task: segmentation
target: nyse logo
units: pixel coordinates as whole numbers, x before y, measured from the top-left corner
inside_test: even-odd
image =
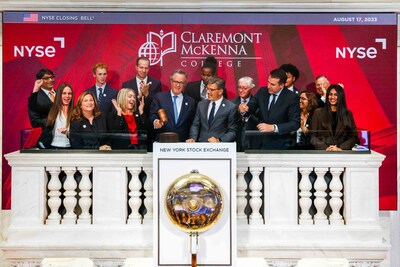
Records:
[[[50,58],[55,56],[56,52],[56,47],[54,46],[14,46],[14,57],[50,57]],[[65,48],[65,38],[63,37],[54,37],[53,39],[56,43],[60,42],[60,48]]]
[[[361,59],[368,58],[372,59],[377,57],[378,51],[379,50],[375,47],[341,47],[343,48],[336,47],[336,58],[357,58]],[[376,38],[374,43],[380,43],[382,47],[382,51],[386,49],[386,38]]]

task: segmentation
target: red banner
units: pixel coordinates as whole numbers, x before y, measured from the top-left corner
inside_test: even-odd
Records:
[[[73,87],[76,96],[94,84],[91,68],[95,63],[104,62],[109,66],[108,83],[113,87],[119,89],[122,83],[135,75],[134,67],[136,58],[140,55],[149,57],[152,65],[149,75],[163,82],[163,90],[167,89],[170,72],[180,67],[188,72],[190,81],[200,79],[200,69],[204,59],[209,55],[214,55],[218,61],[218,75],[226,80],[228,97],[236,97],[236,81],[243,76],[253,76],[257,88],[266,85],[269,71],[287,63],[295,64],[300,71],[300,77],[295,85],[302,90],[314,90],[314,78],[319,75],[327,75],[332,83],[344,83],[348,106],[353,112],[358,128],[371,130],[371,149],[386,155],[380,174],[380,208],[395,210],[397,201],[396,180],[397,173],[396,78],[396,57],[397,27],[395,14],[354,14],[338,15],[330,14],[298,14],[288,22],[289,14],[236,14],[208,14],[155,14],[151,21],[129,22],[145,14],[124,13],[119,16],[115,13],[76,14],[68,13],[37,13],[5,12],[3,27],[3,155],[21,148],[20,140],[21,130],[31,128],[27,112],[27,99],[33,88],[36,72],[42,68],[52,69],[56,76],[56,83],[69,82]],[[3,156],[3,209],[10,209],[10,168]],[[119,22],[124,15],[127,23]],[[269,22],[270,15],[276,22]],[[262,16],[259,21],[253,16]]]

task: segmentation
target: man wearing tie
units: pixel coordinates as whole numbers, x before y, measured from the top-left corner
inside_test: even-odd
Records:
[[[218,77],[211,77],[208,82],[207,87],[208,95],[208,99],[199,102],[196,110],[196,114],[190,129],[189,138],[185,142],[231,142],[235,141],[237,129],[237,114],[236,105],[222,96],[225,88],[225,81]]]
[[[122,84],[122,88],[130,88],[134,90],[137,97],[137,104],[141,100],[144,95],[145,98],[144,115],[149,116],[150,107],[152,103],[153,98],[157,93],[162,91],[162,87],[160,81],[149,76],[148,77],[148,73],[150,68],[150,60],[146,57],[139,57],[136,62],[135,71],[136,69],[136,75],[133,79],[126,81]]]
[[[150,69],[150,60],[146,57],[139,57],[136,61],[135,69],[136,73],[135,78],[127,81],[122,84],[122,88],[130,88],[134,90],[137,97],[137,103],[141,102],[143,96],[145,100],[144,107],[144,114],[148,118],[150,114],[150,109],[152,102],[153,98],[157,93],[162,91],[162,86],[160,81],[147,75]],[[153,127],[150,122],[147,131],[147,149],[150,153],[152,150],[152,142],[155,138],[155,133]]]
[[[113,88],[106,83],[108,72],[108,66],[103,63],[97,63],[92,67],[93,75],[95,79],[95,85],[86,90],[92,92],[96,96],[98,104],[99,104],[101,112],[102,112],[104,117],[107,118],[108,113],[111,112],[113,105],[111,100],[117,98],[118,91]]]
[[[238,107],[242,102],[248,104],[252,97],[253,97],[251,93],[253,88],[255,87],[254,80],[250,77],[246,76],[242,77],[238,80],[237,90],[238,96],[229,100]],[[237,125],[238,123],[238,129],[236,141],[237,143],[237,151],[244,151],[245,134],[245,130],[250,129],[254,129],[256,125],[248,126],[250,127],[245,127],[249,120],[250,124],[254,120],[250,120],[248,115],[244,112],[238,116]]]
[[[195,114],[195,101],[190,97],[182,93],[186,85],[187,75],[185,71],[177,68],[170,76],[170,91],[162,92],[156,94],[153,99],[150,110],[150,119],[156,132],[156,140],[158,140],[159,134],[165,132],[176,132],[179,136],[179,141],[183,142],[188,138],[189,130]],[[164,121],[160,120],[158,112],[161,108],[165,110],[168,120]]]
[[[40,69],[36,75],[36,79],[33,90],[30,95],[28,99],[28,113],[30,120],[31,126],[34,128],[39,127],[43,128],[46,124],[48,114],[53,104],[55,97],[56,92],[54,91],[53,87],[55,83],[55,78],[54,74],[51,70],[47,69]]]
[[[263,135],[260,149],[275,149],[277,150],[286,149],[295,144],[295,135],[291,134],[296,131],[300,125],[300,119],[299,96],[285,87],[287,76],[285,71],[281,69],[276,69],[271,71],[268,80],[268,87],[261,87],[248,104],[242,103],[239,107],[239,112],[246,112],[249,114],[253,114],[257,113],[258,121],[257,128]]]

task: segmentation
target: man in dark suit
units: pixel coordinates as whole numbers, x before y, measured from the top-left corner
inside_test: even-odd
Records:
[[[150,109],[152,102],[153,98],[157,93],[162,91],[162,86],[160,81],[156,79],[150,77],[148,74],[150,67],[150,60],[146,57],[139,57],[136,61],[135,69],[136,71],[136,75],[133,79],[123,82],[122,88],[130,88],[134,90],[137,97],[137,103],[139,103],[142,99],[143,96],[145,101],[144,108],[144,112],[143,114],[147,117],[149,117]],[[152,142],[155,138],[155,134],[153,130],[153,127],[150,122],[147,132],[147,149],[150,153],[152,150]]]
[[[92,92],[96,99],[100,107],[101,112],[102,112],[104,117],[107,118],[108,113],[111,112],[113,105],[111,100],[117,98],[118,91],[113,88],[106,83],[108,72],[108,66],[103,63],[97,63],[92,67],[93,75],[95,79],[95,85],[86,90]]]
[[[223,94],[225,86],[225,81],[218,77],[211,77],[208,82],[207,87],[208,95],[208,99],[199,102],[196,110],[196,114],[192,124],[187,142],[232,142],[236,140],[237,126],[237,112],[236,105],[223,97]]]
[[[135,65],[136,74],[135,78],[124,82],[123,81],[122,88],[130,88],[134,90],[139,102],[140,98],[141,100],[144,95],[145,98],[144,115],[149,116],[150,107],[154,96],[159,92],[163,91],[162,90],[161,82],[158,80],[150,77],[148,74],[150,67],[150,62],[148,58],[144,57],[139,57],[136,61],[136,67]]]
[[[326,98],[326,93],[327,89],[330,85],[330,83],[327,77],[328,76],[322,75],[316,77],[315,82],[316,93],[318,106],[319,108],[325,106]]]
[[[156,132],[156,140],[158,141],[159,134],[165,132],[174,132],[178,134],[180,142],[184,142],[188,138],[189,130],[193,120],[195,112],[195,103],[192,98],[182,93],[186,85],[187,75],[184,70],[179,69],[172,72],[170,79],[170,91],[162,92],[156,94],[153,99],[150,110],[150,122],[152,122]],[[168,119],[167,121],[162,121],[158,114],[158,112],[161,108],[164,109]]]
[[[216,76],[217,70],[217,62],[214,56],[208,56],[205,60],[203,66],[202,64],[201,73],[201,80],[197,81],[189,82],[186,87],[184,93],[191,97],[195,100],[196,106],[199,101],[203,100],[208,98],[207,86],[209,78]],[[227,96],[225,88],[224,89],[223,97],[227,98]]]
[[[36,79],[33,90],[30,95],[28,99],[28,113],[30,120],[31,126],[34,128],[39,127],[43,128],[46,124],[48,114],[53,104],[55,97],[56,92],[54,91],[53,87],[55,83],[55,78],[54,74],[51,70],[47,69],[40,69],[36,75]]]
[[[286,72],[287,78],[285,85],[287,88],[289,90],[297,94],[301,93],[299,89],[295,87],[294,83],[299,79],[300,75],[300,73],[296,66],[290,63],[288,64],[284,64],[280,66],[280,69],[282,69]]]
[[[248,104],[252,97],[251,91],[255,86],[253,78],[246,76],[238,79],[238,96],[229,100],[238,107],[242,102]],[[245,130],[249,128],[244,126],[249,122],[249,116],[244,113],[240,113],[240,116],[238,116],[237,125],[238,123],[238,129],[236,141],[237,143],[237,151],[244,151],[245,147],[243,146],[245,142],[244,137],[245,139]]]
[[[300,119],[299,96],[286,88],[285,84],[287,77],[285,71],[281,69],[276,69],[271,71],[268,80],[268,86],[260,88],[256,95],[251,100],[248,105],[242,103],[239,107],[239,112],[248,112],[249,114],[253,114],[258,110],[258,123],[257,127],[259,132],[263,133],[260,149],[272,149],[279,150],[286,149],[295,144],[295,135],[293,134],[300,126]]]

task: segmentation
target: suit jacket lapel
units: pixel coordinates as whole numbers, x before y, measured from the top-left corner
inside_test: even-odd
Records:
[[[183,120],[184,116],[187,114],[188,106],[187,100],[187,96],[183,94],[183,99],[180,112],[178,118],[178,125],[180,121]]]
[[[226,106],[225,102],[228,101],[224,98],[221,102],[221,103],[216,113],[215,114],[214,118],[211,124],[212,126],[216,120],[220,115],[221,117],[220,113],[221,114],[224,112],[225,104]]]
[[[175,123],[174,119],[174,115],[173,100],[170,91],[167,91],[166,96],[166,109],[167,115],[169,119],[174,125]]]
[[[269,115],[268,113],[268,109],[269,99],[270,95],[268,91],[266,89],[266,93],[262,95],[266,96],[263,98],[260,97],[259,103],[259,107],[260,111],[263,115],[262,117],[266,119],[264,120],[268,120]]]

